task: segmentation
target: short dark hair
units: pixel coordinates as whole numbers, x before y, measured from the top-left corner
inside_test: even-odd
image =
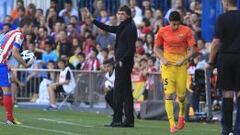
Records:
[[[40,14],[43,14],[43,9],[39,8],[36,10],[38,10],[42,13]]]
[[[143,18],[142,22],[145,23],[146,26],[151,26],[151,23],[149,19],[145,18]]]
[[[95,37],[93,35],[89,35],[85,38],[88,39],[96,40],[95,39]]]
[[[120,10],[118,11],[122,11],[127,12],[125,13],[129,16],[131,16],[131,8],[129,6],[125,5],[124,5],[118,9]]]
[[[31,18],[29,17],[24,17],[20,22],[19,26],[22,27],[24,27],[26,24],[28,26],[33,25],[33,22]]]
[[[53,2],[57,4],[58,2],[58,0],[52,0],[49,2]]]
[[[48,32],[48,29],[46,27],[42,26],[41,26],[37,29],[42,29],[46,32]]]
[[[52,42],[48,41],[47,42],[46,40],[45,45],[48,45],[52,47]]]
[[[96,55],[98,54],[98,50],[96,48],[92,48],[91,51],[93,51],[97,54]]]
[[[74,19],[78,20],[77,16],[75,15],[71,15],[71,18],[76,18]]]
[[[25,12],[25,8],[22,6],[20,7],[19,8],[18,6],[17,11],[21,11]]]
[[[63,62],[66,66],[67,62],[65,59],[61,58],[57,61],[59,62]]]
[[[72,0],[65,0],[64,3],[72,5]]]
[[[181,21],[181,17],[179,13],[180,12],[174,11],[173,10],[170,14],[169,19],[169,21]]]
[[[108,55],[109,51],[108,48],[103,48],[102,51],[106,52]]]
[[[113,66],[114,65],[114,61],[113,58],[111,58],[103,61],[103,65],[108,64],[112,65]]]
[[[49,60],[48,63],[51,63],[55,65],[55,62],[53,60]]]
[[[154,64],[156,62],[156,58],[152,56],[151,57],[150,55],[149,60],[153,61]]]

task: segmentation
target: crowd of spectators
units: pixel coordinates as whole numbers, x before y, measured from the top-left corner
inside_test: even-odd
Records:
[[[114,46],[116,38],[114,34],[103,31],[94,26],[91,21],[91,16],[95,17],[98,20],[112,26],[118,25],[116,14],[110,14],[105,8],[103,0],[94,0],[94,12],[91,13],[87,7],[80,7],[74,8],[73,4],[71,0],[64,0],[64,8],[61,9],[57,0],[51,0],[50,6],[45,13],[42,8],[38,8],[32,3],[27,5],[21,0],[17,0],[17,4],[16,8],[12,10],[11,14],[6,16],[0,25],[0,29],[2,33],[18,27],[21,19],[26,16],[31,17],[34,21],[34,32],[27,35],[23,45],[23,49],[32,50],[37,58],[37,62],[41,62],[41,67],[37,67],[40,68],[47,67],[48,62],[53,62],[56,64],[61,58],[69,62],[69,66],[73,69],[80,70],[96,71],[101,70],[101,67],[104,61],[114,56]],[[182,0],[175,0],[170,9],[166,12],[164,12],[160,9],[155,9],[152,5],[151,0],[142,0],[140,4],[138,0],[128,0],[127,2],[131,9],[133,17],[138,29],[138,39],[136,43],[136,48],[135,63],[133,73],[139,75],[142,80],[147,80],[147,73],[152,72],[158,72],[160,68],[160,63],[159,59],[155,57],[153,50],[154,44],[154,36],[160,28],[168,24],[168,17],[171,11],[178,11],[181,15],[183,24],[191,27],[197,42],[198,51],[200,55],[191,61],[191,67],[204,68],[209,52],[204,41],[201,36],[201,2],[197,0],[189,0],[189,8],[184,7]],[[189,74],[193,73],[190,70]]]

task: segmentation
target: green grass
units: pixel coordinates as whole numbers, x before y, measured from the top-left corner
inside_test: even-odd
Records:
[[[5,125],[2,121],[0,124],[0,135],[170,135],[169,130],[168,123],[165,121],[135,120],[135,128],[107,128],[102,125],[110,122],[111,118],[105,115],[92,113],[75,112],[69,111],[46,112],[41,110],[31,109],[15,109],[15,113],[16,117],[24,123],[23,125],[17,125],[11,126]],[[220,131],[219,124],[214,124],[192,123],[188,123],[185,129],[176,133],[176,135],[219,135]],[[0,120],[3,121],[5,115],[4,110],[1,106],[0,111]]]

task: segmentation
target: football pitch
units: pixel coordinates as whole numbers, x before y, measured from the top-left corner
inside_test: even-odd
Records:
[[[38,109],[15,109],[15,115],[24,125],[17,125],[11,126],[4,124],[5,115],[3,106],[0,109],[0,135],[170,135],[168,127],[168,123],[166,121],[150,120],[135,120],[135,128],[108,128],[104,127],[104,124],[109,123],[112,117],[105,115],[101,114],[81,112],[65,111],[48,111],[48,112]],[[195,123],[187,123],[186,128],[174,134],[177,135],[220,135],[220,127],[218,123],[213,124]]]

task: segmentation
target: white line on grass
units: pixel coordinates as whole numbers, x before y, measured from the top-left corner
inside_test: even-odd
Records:
[[[67,135],[87,135],[85,134],[75,133],[71,132],[63,131],[56,129],[50,129],[37,127],[25,125],[11,125],[13,126],[25,128],[30,129],[41,131],[45,131],[55,133]],[[6,123],[0,122],[1,124],[5,124]]]
[[[37,120],[43,121],[54,122],[58,124],[64,124],[69,125],[78,126],[86,128],[91,128],[95,126],[88,125],[84,125],[77,123],[69,122],[65,121],[61,121],[53,119],[43,118],[38,118]]]
[[[57,133],[67,135],[84,135],[86,134],[82,134],[70,132],[63,131],[54,129],[49,129],[36,127],[24,125],[19,125],[19,127],[21,127],[31,129],[42,131],[45,131]]]
[[[88,128],[91,128],[95,126],[88,125],[84,125],[77,123],[70,122],[59,120],[52,119],[42,118],[41,118],[36,119],[42,121],[54,122],[58,124],[63,124],[77,126]],[[152,126],[142,126],[141,124],[135,127],[146,128],[162,128],[164,127]],[[203,128],[199,128],[197,129],[211,132],[218,132],[218,130],[216,129],[209,129]],[[187,132],[191,132],[193,131],[188,128],[185,128],[184,131]],[[104,127],[96,127],[99,128],[106,128]]]

